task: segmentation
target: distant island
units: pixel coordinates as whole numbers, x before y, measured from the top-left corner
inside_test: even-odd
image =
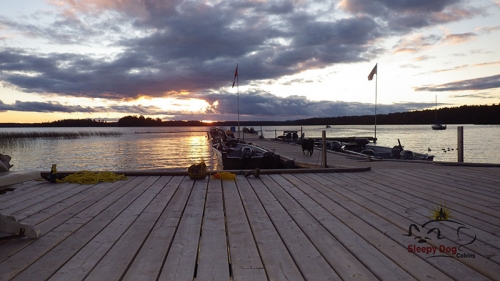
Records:
[[[194,120],[190,121],[163,121],[159,118],[153,119],[148,117],[140,116],[126,116],[118,120],[118,122],[109,122],[92,119],[68,119],[51,122],[37,123],[0,123],[0,127],[128,127],[189,126],[234,126],[238,125],[238,121],[220,121],[209,123]],[[478,105],[470,106],[466,105],[452,108],[443,108],[436,110],[440,120],[445,124],[500,124],[500,104],[494,105]],[[363,115],[361,116],[346,116],[314,118],[284,121],[240,121],[240,126],[273,126],[314,125],[367,125],[374,124],[374,115]],[[385,114],[377,114],[377,124],[382,125],[427,124],[434,124],[436,113],[432,108],[427,110]]]

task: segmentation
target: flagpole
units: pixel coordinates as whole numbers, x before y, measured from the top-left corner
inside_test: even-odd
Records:
[[[376,79],[375,96],[375,129],[374,142],[376,142],[377,137],[376,132],[377,134],[377,92],[378,76],[378,70],[377,68]]]
[[[377,70],[378,63],[377,63],[368,76],[368,80],[370,81],[372,80],[374,75],[376,75],[375,92],[375,110],[374,117],[375,121],[374,136],[374,142],[376,143],[377,138],[376,133],[376,129],[377,123],[376,119],[377,115],[377,96],[378,78],[378,68]]]
[[[236,75],[237,91],[237,100],[238,106],[237,104],[238,116],[238,141],[240,138],[240,126],[239,109],[239,104],[240,106],[239,101],[239,72],[237,76]],[[237,70],[238,68],[238,63],[237,65]]]

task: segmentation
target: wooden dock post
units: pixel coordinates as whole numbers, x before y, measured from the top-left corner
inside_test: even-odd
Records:
[[[458,126],[457,129],[457,148],[458,158],[458,162],[464,162],[463,151],[464,144],[463,135],[463,126]]]
[[[324,129],[322,132],[322,164],[323,168],[327,168],[328,167],[327,163],[326,148],[326,132]]]

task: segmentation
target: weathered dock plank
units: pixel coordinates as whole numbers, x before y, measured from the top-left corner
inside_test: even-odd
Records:
[[[308,196],[306,194],[297,192],[296,187],[289,181],[283,177],[276,175],[270,177],[276,182],[265,181],[266,185],[280,203],[301,229],[307,236],[332,268],[339,276],[342,280],[353,279],[359,279],[364,280],[368,279],[373,280],[376,278],[357,258],[350,253],[348,249],[337,240],[332,233],[337,231],[333,229],[330,231],[322,225],[321,221],[328,221],[333,219],[331,215],[327,216],[327,212],[323,210],[318,215],[321,220],[317,220],[300,202],[310,207],[314,208],[315,204],[311,201],[307,201]],[[294,199],[288,192],[293,193],[295,197]],[[338,263],[340,259],[343,263]]]
[[[22,221],[27,224],[37,225],[40,228],[42,235],[51,231],[84,209],[100,200],[106,194],[110,194],[116,189],[123,185],[123,183],[101,183],[98,188],[87,188],[84,192],[78,193],[71,197],[36,213],[30,215]],[[0,262],[23,248],[28,246],[36,241],[32,240],[33,241],[27,241],[22,243],[19,241],[2,246],[2,251],[0,251]],[[14,213],[12,215],[16,216],[18,214]],[[37,188],[35,185],[33,188]],[[17,189],[16,192],[20,192]]]
[[[14,213],[21,210],[27,206],[35,204],[39,202],[45,201],[46,199],[63,192],[67,191],[70,186],[69,184],[65,184],[57,185],[58,188],[54,188],[54,184],[52,183],[46,182],[37,186],[36,190],[33,190],[33,194],[27,194],[19,193],[19,196],[9,198],[9,200],[4,203],[1,211],[7,213]]]
[[[358,261],[351,261],[350,257],[346,257],[347,253],[339,254],[340,259],[342,263],[335,263],[334,268],[337,272],[353,270],[357,272],[358,277],[364,276],[368,277],[371,275],[364,271],[367,270],[378,278],[376,279],[393,280],[412,280],[412,277],[380,251],[352,229],[335,216],[342,210],[334,206],[335,204],[322,193],[309,184],[315,182],[307,181],[302,181],[303,176],[289,175],[284,175],[284,177],[293,184],[294,188],[286,188],[287,192],[292,196],[331,233],[333,237],[339,241],[351,254]],[[342,249],[337,248],[331,251],[339,252]],[[356,271],[361,265],[367,268],[362,268]],[[343,269],[338,269],[338,267],[348,267]]]
[[[406,210],[403,205],[397,204],[391,200],[387,200],[380,196],[372,192],[369,183],[357,184],[357,190],[345,189],[342,193],[354,202],[368,210],[368,213],[371,213],[390,222],[393,226],[383,228],[396,234],[398,233],[402,235],[407,233],[411,224],[415,224],[420,225],[430,220],[427,215],[414,213],[413,220],[409,220],[409,216],[404,215]],[[473,277],[473,279],[480,278],[484,278],[484,276],[471,269],[465,264],[456,263],[453,259],[428,259],[427,262],[436,264],[436,268],[438,268],[455,280],[464,278],[466,276]],[[405,248],[409,245],[415,243],[413,239],[408,239],[404,236],[395,235],[393,240]],[[441,245],[451,246],[450,241],[440,241],[438,245],[436,239],[432,239],[426,243],[438,247]],[[345,177],[345,181],[350,181],[349,175],[340,175],[340,177]],[[441,226],[440,228],[444,235],[446,226]],[[482,260],[481,265],[487,261]],[[455,229],[449,229],[451,233]],[[432,234],[427,234],[430,238]],[[424,259],[426,255],[421,255]],[[468,237],[472,239],[474,237]]]
[[[267,275],[270,280],[305,280],[297,267],[286,246],[277,232],[266,211],[262,205],[251,185],[248,183],[247,179],[239,177],[237,186],[254,236]]]
[[[122,280],[129,280],[133,281],[138,280],[156,280],[159,276],[168,253],[176,231],[192,190],[193,184],[189,178],[185,177],[174,177],[165,187],[168,193],[161,193],[157,198],[161,209],[161,203],[165,204],[164,209],[154,211],[154,212],[161,211],[161,215],[152,228],[150,233],[133,261]],[[175,192],[170,200],[169,196],[170,192]]]
[[[193,182],[192,192],[186,206],[171,245],[160,275],[159,280],[176,280],[180,281],[187,280],[192,280],[195,278],[201,226],[205,203],[208,179]]]
[[[210,181],[208,185],[207,195],[202,226],[196,280],[205,281],[212,281],[229,280],[230,276],[229,259],[227,249],[227,240],[222,192],[221,181]]]
[[[342,280],[328,263],[308,237],[299,226],[287,212],[287,211],[273,195],[268,189],[277,184],[267,176],[262,176],[262,180],[253,179],[249,179],[249,181],[255,191],[273,224],[301,272],[306,280]]]
[[[232,277],[234,281],[242,281],[263,280],[267,279],[266,275],[253,234],[248,221],[247,215],[243,206],[235,181],[224,181],[222,184],[223,188],[225,212],[227,219],[227,231],[231,264],[232,272]],[[241,178],[238,183],[244,182]]]
[[[449,166],[395,163],[379,168],[384,162],[373,164],[371,171],[358,173],[319,172],[288,173],[277,171],[261,174],[259,178],[238,175],[236,181],[224,181],[208,178],[194,181],[183,175],[142,174],[114,183],[101,183],[93,185],[61,184],[33,181],[18,185],[15,191],[0,196],[1,214],[18,216],[22,222],[37,225],[43,232],[38,240],[19,238],[0,242],[0,280],[275,280],[497,280],[500,269],[500,217],[499,213],[500,175],[498,168]],[[451,220],[434,221],[429,217],[442,203],[451,214]],[[425,249],[436,249],[436,254],[409,249],[416,246]],[[435,224],[428,233],[426,223]],[[355,161],[358,166],[366,163]]]
[[[419,269],[427,266],[426,262],[416,255],[409,255],[407,249],[401,246],[403,242],[400,228],[395,227],[390,221],[385,220],[385,218],[373,213],[366,209],[363,203],[359,204],[348,197],[344,195],[345,189],[340,185],[333,184],[327,179],[318,174],[318,176],[314,175],[310,176],[311,180],[318,182],[315,187],[320,189],[322,193],[333,201],[338,204],[336,212],[337,216],[342,215],[341,220],[352,229],[356,229],[356,232],[387,256],[400,267],[405,268],[408,273],[414,278],[418,280],[428,279],[433,280],[452,280],[440,271],[433,267],[429,268],[429,271],[423,272]],[[386,233],[396,233],[394,237],[388,237]],[[323,206],[331,209],[332,207]]]
[[[71,256],[72,252],[67,249],[65,249],[66,245],[60,246],[64,242],[67,244],[79,243],[83,245],[93,237],[107,223],[114,218],[109,214],[117,214],[127,206],[127,202],[132,202],[134,197],[138,196],[137,192],[126,193],[145,180],[145,178],[135,178],[124,185],[120,184],[121,188],[115,190],[115,191],[104,198],[100,198],[92,205],[88,208],[83,209],[80,213],[76,214],[60,213],[69,216],[68,220],[62,222],[57,220],[49,222],[46,220],[38,225],[43,233],[42,239],[34,240],[29,247],[25,247],[11,256],[5,259],[0,267],[0,275],[7,279],[12,278],[16,276],[29,266],[45,255],[54,259],[59,254],[67,256]],[[46,224],[55,223],[58,225],[53,228],[45,228]],[[80,248],[73,248],[73,251],[78,251]],[[85,224],[93,220],[94,223]],[[71,236],[72,239],[66,239]],[[52,253],[56,256],[52,257]],[[30,271],[24,274],[30,273]]]
[[[146,238],[152,226],[157,219],[164,205],[164,202],[159,202],[158,198],[166,196],[169,200],[173,190],[163,188],[172,177],[150,177],[150,182],[143,182],[146,187],[144,193],[125,210],[120,214],[121,218],[117,218],[112,222],[118,222],[109,224],[101,232],[70,259],[51,277],[51,280],[65,280],[72,279],[81,280],[85,278],[92,280],[104,279],[111,280],[118,280],[123,275],[136,252]],[[116,243],[111,243],[107,241],[116,241]]]
[[[45,255],[34,262],[30,267],[35,270],[29,271],[25,271],[18,275],[14,280],[24,280],[47,279],[55,273],[53,270],[62,266],[70,260],[68,268],[72,272],[62,271],[74,275],[76,279],[82,279],[97,263],[102,264],[100,262],[104,255],[124,233],[130,225],[144,209],[158,190],[154,189],[150,189],[151,184],[159,179],[156,177],[150,177],[140,183],[146,185],[145,189],[135,187],[131,191],[121,198],[125,202],[114,203],[108,208],[89,221],[85,222],[86,218],[78,218],[70,220],[72,225],[76,224],[85,223],[84,224],[71,235],[77,239],[66,239],[60,242]],[[52,265],[52,270],[47,269],[49,265]],[[108,280],[116,280],[114,277]]]
[[[499,226],[499,213],[494,210],[492,210],[479,200],[472,201],[473,198],[464,196],[458,196],[454,189],[448,191],[448,193],[443,192],[442,186],[439,181],[432,184],[420,181],[416,178],[408,181],[402,182],[399,173],[389,173],[384,173],[383,178],[377,177],[371,178],[366,180],[382,182],[387,188],[402,190],[410,197],[418,196],[418,197],[423,199],[433,206],[441,205],[445,205],[453,211],[463,213],[467,216],[472,216],[476,220],[484,221],[492,227]],[[461,184],[457,189],[463,187]]]

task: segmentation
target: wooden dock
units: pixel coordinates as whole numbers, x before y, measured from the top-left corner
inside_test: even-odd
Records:
[[[129,178],[112,183],[85,185],[66,183],[57,184],[31,179],[22,183],[9,186],[16,189],[0,196],[0,214],[13,216],[22,223],[37,226],[43,234],[39,239],[19,238],[0,241],[0,280],[229,280],[500,280],[500,167],[455,166],[448,163],[402,161],[369,161],[336,153],[328,153],[328,169],[275,170],[263,171],[259,178],[238,174],[236,181],[221,181],[208,177],[202,180],[192,180],[183,172],[160,172],[128,171]],[[300,146],[266,141],[246,136],[249,140],[300,164],[318,167],[319,151],[311,157],[303,155]],[[446,220],[435,221],[431,217],[437,214]]]
[[[130,176],[127,180],[92,185],[58,184],[34,180],[15,185],[15,191],[0,195],[0,213],[14,216],[24,223],[38,226],[43,234],[39,239],[18,238],[0,242],[0,280],[291,280],[499,280],[500,264],[500,172],[499,168],[455,167],[431,165],[399,165],[399,168],[382,169],[376,167],[367,172],[339,173],[264,174],[258,178],[238,175],[236,181],[222,181],[208,178],[195,181],[180,175]],[[449,221],[434,222],[433,231],[427,233],[431,212],[440,206],[452,213]],[[417,236],[428,237],[425,243],[418,243]],[[413,236],[406,236],[411,228]]]
[[[430,165],[451,166],[463,165],[464,166],[491,167],[496,167],[500,168],[500,163],[462,163],[452,162],[430,161],[411,161],[387,159],[379,160],[374,159],[369,160],[367,155],[351,155],[344,153],[327,150],[326,157],[327,167],[332,168],[361,168],[388,169],[409,168],[422,167]],[[245,141],[254,145],[256,145],[271,151],[281,156],[283,162],[289,161],[293,161],[295,166],[301,168],[315,168],[322,167],[322,151],[316,147],[312,156],[308,156],[304,155],[300,144],[290,143],[279,141],[275,141],[268,139],[261,139],[257,136],[252,134],[245,134]]]

